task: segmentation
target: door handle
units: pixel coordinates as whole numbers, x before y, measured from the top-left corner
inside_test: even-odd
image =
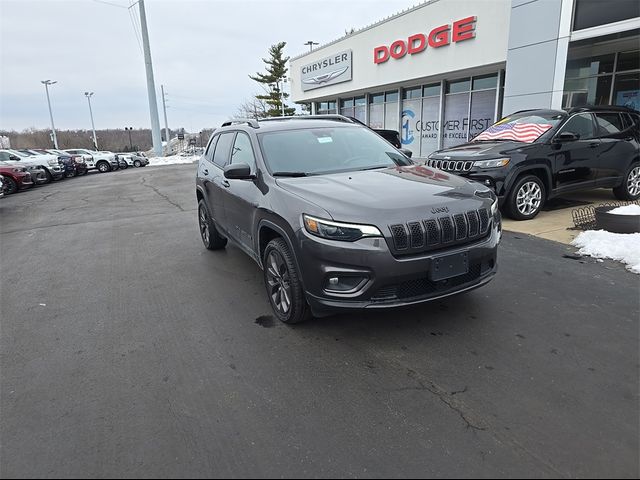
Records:
[[[226,188],[229,188],[231,186],[229,182],[227,180],[223,180],[225,181],[222,181],[222,185]]]
[[[589,144],[589,148],[595,148],[599,146],[601,144],[598,142],[593,142]]]
[[[203,169],[203,174],[205,175],[209,175],[209,173],[208,169],[204,168],[206,169]]]

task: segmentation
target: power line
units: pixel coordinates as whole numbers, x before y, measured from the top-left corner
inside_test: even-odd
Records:
[[[138,2],[132,4],[128,7],[128,11],[133,28],[134,32],[141,54],[144,54],[141,42],[141,37],[140,33],[138,29],[138,18],[137,20],[135,9],[132,10],[131,7],[138,3]]]
[[[103,0],[93,0],[94,2],[112,6],[125,9],[129,7],[127,7],[123,5],[110,2]]]

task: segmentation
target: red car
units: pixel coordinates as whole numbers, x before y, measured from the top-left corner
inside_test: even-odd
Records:
[[[34,185],[30,173],[28,173],[24,167],[18,167],[13,165],[9,165],[4,163],[0,163],[0,173],[3,177],[3,188],[5,194],[11,194],[24,189],[32,187]]]

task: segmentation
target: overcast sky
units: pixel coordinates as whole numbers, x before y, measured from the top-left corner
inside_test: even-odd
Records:
[[[39,81],[49,79],[58,81],[50,90],[55,126],[61,129],[90,128],[89,111],[84,91],[93,91],[92,104],[96,128],[146,127],[150,125],[144,61],[129,12],[138,12],[138,6],[126,9],[134,0],[105,0],[109,5],[99,0],[0,0],[0,130],[20,130],[31,127],[50,128],[44,85]],[[342,36],[347,29],[363,27],[415,4],[419,0],[356,0],[222,1],[145,0],[161,125],[163,125],[160,85],[167,91],[169,124],[170,128],[183,127],[190,131],[216,126],[237,112],[238,106],[261,89],[247,75],[264,70],[262,60],[269,46],[280,41],[287,41],[286,55],[293,57],[306,51],[305,41],[313,40],[322,44]]]

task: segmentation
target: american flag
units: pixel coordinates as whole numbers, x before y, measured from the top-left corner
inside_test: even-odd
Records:
[[[484,140],[505,139],[529,143],[532,143],[553,126],[549,124],[523,123],[507,123],[500,125],[494,125],[476,137],[475,140]]]

